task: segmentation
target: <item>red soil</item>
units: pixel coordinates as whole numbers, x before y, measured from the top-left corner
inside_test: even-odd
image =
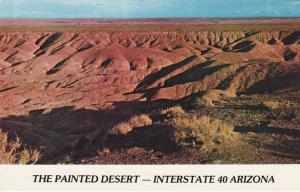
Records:
[[[99,110],[105,110],[115,108],[115,103],[128,101],[149,101],[162,99],[175,100],[189,96],[194,93],[205,91],[211,89],[221,89],[234,94],[266,91],[299,90],[300,67],[300,33],[296,31],[268,31],[252,33],[243,31],[225,32],[203,31],[182,32],[178,31],[158,32],[150,32],[9,32],[0,34],[0,117],[19,116],[26,116],[32,111],[42,109],[44,114],[50,113],[53,109],[71,106],[76,109]],[[32,124],[23,124],[2,120],[1,126],[5,129],[23,127],[32,127]],[[68,139],[77,138],[75,132]],[[93,136],[95,127],[88,134]]]

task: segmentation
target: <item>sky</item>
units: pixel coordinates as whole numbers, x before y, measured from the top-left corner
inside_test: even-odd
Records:
[[[169,17],[173,18],[188,17],[261,17],[265,16],[274,17],[293,17],[300,16],[300,0],[0,0],[0,18],[164,18]]]

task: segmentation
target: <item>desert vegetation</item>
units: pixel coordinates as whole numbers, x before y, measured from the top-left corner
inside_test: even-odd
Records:
[[[217,148],[219,145],[223,146],[233,142],[239,140],[238,135],[233,130],[233,126],[229,124],[222,122],[218,120],[211,119],[207,116],[203,116],[198,118],[195,116],[185,115],[187,116],[178,116],[174,117],[171,121],[171,125],[174,127],[174,131],[173,135],[175,142],[181,146],[185,146],[200,147],[205,151],[210,152]]]
[[[261,103],[262,107],[268,110],[273,111],[279,108],[280,106],[279,107],[279,102],[277,101],[265,101]]]
[[[162,109],[158,112],[162,115],[172,116],[177,115],[184,115],[186,113],[180,105],[178,105],[164,109]]]
[[[215,89],[211,89],[213,90],[209,90],[204,93],[199,97],[195,100],[195,104],[200,106],[209,107],[214,107],[215,104],[213,103],[217,102],[221,102],[225,99],[232,98],[236,96],[235,93],[231,92],[227,90],[227,91]]]
[[[109,134],[112,135],[125,135],[135,129],[141,127],[147,126],[152,124],[152,120],[148,115],[144,114],[140,115],[136,115],[132,117],[127,121],[125,121],[121,122],[116,125],[111,129],[109,130]]]
[[[9,138],[7,133],[0,131],[0,164],[33,164],[37,163],[40,159],[41,157],[41,153],[39,150],[35,149],[31,149],[23,145],[19,137],[17,137],[14,139]]]
[[[257,149],[243,140],[240,134],[234,131],[234,126],[228,123],[215,119],[205,116],[198,117],[194,115],[188,114],[183,115],[177,115],[172,118],[169,123],[174,128],[172,132],[171,136],[177,145],[184,149],[191,148],[198,148],[199,152],[209,157],[209,161],[217,163],[231,163],[254,162],[257,157],[256,151]]]

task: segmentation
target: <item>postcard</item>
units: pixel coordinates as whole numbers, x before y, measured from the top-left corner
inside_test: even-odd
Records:
[[[199,191],[300,191],[300,184],[296,176],[300,171],[300,0],[294,0],[239,0],[164,0],[84,0],[0,0],[0,191],[37,191],[46,189],[50,191],[104,191]]]

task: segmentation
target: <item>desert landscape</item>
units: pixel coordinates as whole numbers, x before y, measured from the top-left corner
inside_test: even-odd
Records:
[[[222,163],[227,164],[300,163],[300,18],[275,19],[263,18],[261,19],[227,19],[113,20],[83,20],[78,19],[32,20],[0,19],[0,163],[77,164],[213,164]]]

